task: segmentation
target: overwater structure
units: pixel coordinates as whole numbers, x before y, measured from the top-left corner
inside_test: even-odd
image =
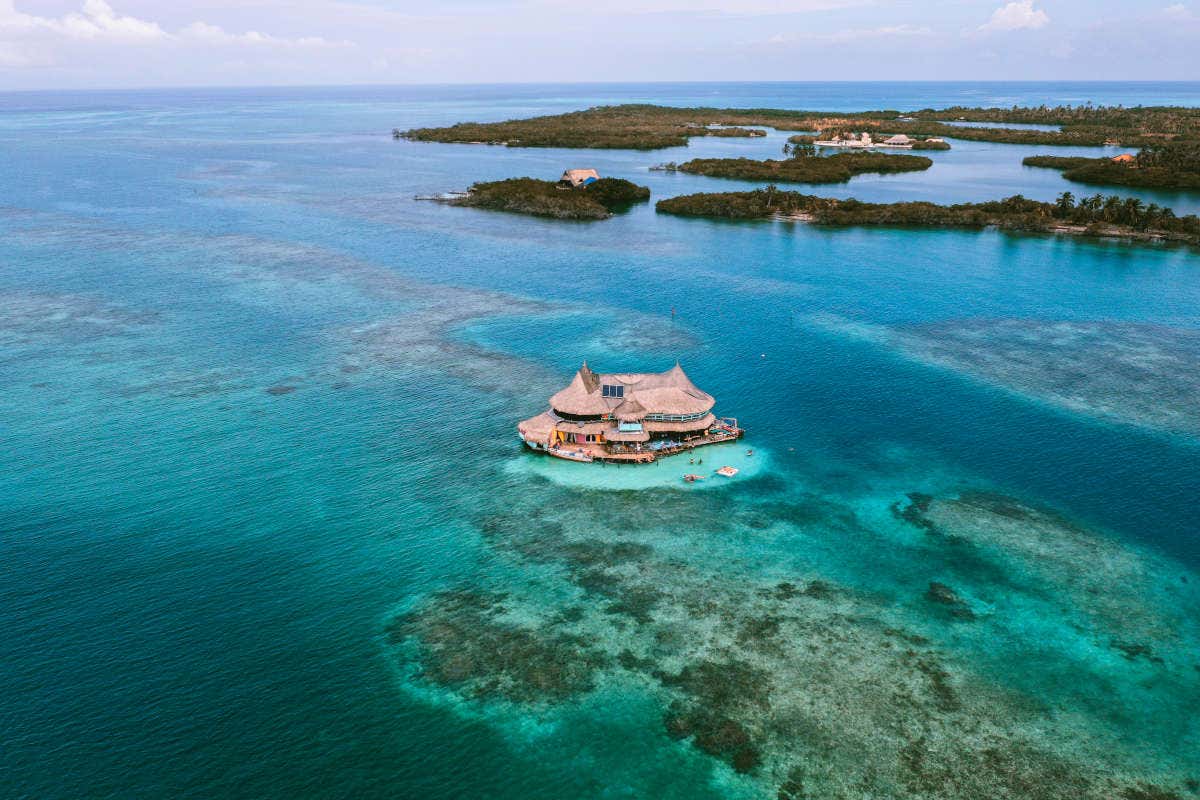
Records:
[[[692,382],[678,362],[669,370],[659,373],[596,373],[584,362],[568,386],[552,396],[549,410],[518,424],[520,438],[531,448],[564,459],[585,462],[600,461],[650,463],[661,457],[706,445],[736,440],[745,434],[735,418],[717,417],[713,412],[715,399]]]

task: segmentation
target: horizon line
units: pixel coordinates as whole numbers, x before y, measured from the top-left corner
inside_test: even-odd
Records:
[[[484,82],[460,81],[396,83],[294,83],[241,85],[235,84],[203,84],[66,87],[18,88],[0,88],[0,95],[55,93],[190,91],[208,90],[241,91],[294,89],[354,89],[530,86],[601,86],[734,85],[898,85],[902,84],[975,85],[987,84],[1026,85],[1078,84],[1085,85],[1130,85],[1143,84],[1166,85],[1200,85],[1200,79],[1187,80],[1175,79],[987,79],[971,80],[909,79],[852,80],[840,79],[818,80],[769,80],[683,80],[647,81],[635,80],[603,81],[516,81]]]

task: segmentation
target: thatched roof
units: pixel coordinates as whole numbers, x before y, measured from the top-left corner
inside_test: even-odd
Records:
[[[618,421],[627,422],[642,420],[645,416],[647,412],[645,407],[634,397],[629,397],[616,407],[613,412]]]
[[[590,369],[585,361],[570,383],[565,389],[551,396],[551,407],[559,411],[579,416],[602,415],[609,413],[612,407],[602,395],[599,376]]]
[[[603,415],[611,413],[639,420],[647,414],[699,414],[709,411],[715,403],[714,398],[696,387],[677,362],[670,370],[659,373],[624,373],[598,374],[592,371],[585,362],[568,386],[551,398],[551,407],[558,412],[579,416]],[[604,386],[619,387],[620,394],[616,396],[605,396]],[[640,410],[641,416],[630,416]]]
[[[548,445],[558,420],[549,412],[546,412],[524,421],[518,427],[519,433],[528,440]]]

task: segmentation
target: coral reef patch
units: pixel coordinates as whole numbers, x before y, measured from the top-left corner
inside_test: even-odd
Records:
[[[421,650],[422,678],[451,688],[473,698],[499,698],[525,703],[558,701],[591,689],[595,670],[608,662],[605,654],[588,646],[583,637],[562,632],[553,626],[535,627],[506,619],[505,596],[468,591],[449,591],[434,596],[422,609],[394,618],[388,629],[389,639],[394,645],[416,640]]]
[[[914,493],[888,513],[888,501],[878,497],[869,524],[848,501],[809,498],[784,486],[730,495],[667,493],[655,496],[652,514],[637,513],[640,501],[634,496],[542,485],[534,499],[480,512],[476,528],[501,559],[541,575],[527,590],[506,585],[507,595],[473,589],[443,592],[400,614],[389,629],[396,657],[416,683],[433,684],[483,708],[499,700],[545,713],[581,702],[599,685],[615,682],[659,698],[662,735],[753,781],[767,797],[1031,798],[1169,797],[1186,790],[1198,733],[1193,723],[1165,710],[1200,701],[1200,673],[1193,668],[1200,604],[1191,583],[1156,579],[1181,567],[1035,505],[990,492]],[[892,584],[864,568],[844,546],[816,558],[792,551],[799,540],[819,549],[820,538],[850,533],[910,550]],[[752,571],[741,557],[722,550],[731,539],[762,536],[769,529],[777,568]],[[1128,744],[1131,731],[1154,743],[1155,753]]]

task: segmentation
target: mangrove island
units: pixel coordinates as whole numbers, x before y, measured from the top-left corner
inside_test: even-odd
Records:
[[[783,160],[757,160],[745,158],[726,158],[694,159],[678,165],[672,164],[665,165],[665,169],[713,177],[758,181],[801,183],[843,183],[857,175],[867,173],[895,173],[926,170],[934,163],[927,157],[869,152],[845,152],[826,157],[812,156],[799,156]]]
[[[525,177],[473,184],[466,193],[454,196],[447,200],[450,205],[485,209],[567,220],[602,220],[650,198],[650,189],[619,178],[602,178],[593,170],[567,170],[560,181],[555,182]]]
[[[1055,203],[1040,202],[1018,195],[999,201],[946,205],[925,202],[867,203],[852,199],[838,200],[769,188],[745,192],[692,194],[658,201],[656,211],[674,215],[728,219],[787,219],[831,226],[878,226],[982,229],[992,227],[1003,230],[1124,238],[1146,242],[1158,241],[1200,246],[1200,219],[1196,215],[1176,216],[1172,210],[1131,198],[1093,196],[1077,201],[1070,192],[1063,193]]]
[[[1064,179],[1086,184],[1172,189],[1200,189],[1200,143],[1182,143],[1146,147],[1136,154],[1123,154],[1109,158],[1066,157],[1043,155],[1027,157],[1022,162],[1025,166],[1049,168],[1062,170]]]

